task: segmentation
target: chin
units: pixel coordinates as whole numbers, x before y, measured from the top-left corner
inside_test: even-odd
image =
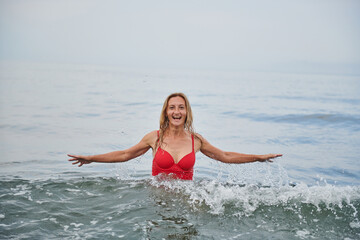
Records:
[[[171,124],[176,127],[178,127],[183,126],[183,128],[185,124],[183,121],[182,123],[176,122],[174,123],[173,121]]]

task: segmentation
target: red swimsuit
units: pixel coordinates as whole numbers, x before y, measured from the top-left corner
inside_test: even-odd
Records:
[[[165,150],[164,150],[159,147],[155,155],[153,160],[152,171],[152,175],[155,176],[161,173],[170,174],[174,174],[175,178],[186,180],[192,180],[193,176],[193,167],[195,163],[194,139],[194,137],[192,134],[192,152],[186,155],[177,163],[175,163],[173,157]],[[159,131],[158,134],[159,136]]]

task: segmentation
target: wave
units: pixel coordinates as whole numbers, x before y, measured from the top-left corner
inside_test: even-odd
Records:
[[[227,222],[244,222],[253,229],[264,229],[269,234],[252,235],[256,239],[266,236],[272,236],[276,239],[283,238],[287,239],[296,237],[301,239],[316,238],[336,239],[343,238],[355,239],[359,237],[360,223],[360,186],[336,186],[332,185],[318,186],[309,186],[303,183],[278,187],[272,187],[250,184],[241,185],[235,184],[226,184],[215,181],[204,181],[190,183],[178,181],[159,181],[155,179],[150,184],[161,190],[159,199],[166,199],[168,194],[172,193],[179,201],[181,206],[188,206],[191,211],[199,215],[208,214]],[[246,237],[246,234],[237,237]]]
[[[345,206],[352,210],[352,214],[354,217],[359,215],[358,210],[360,206],[360,187],[356,186],[336,186],[332,185],[318,186],[309,186],[304,183],[287,185],[288,186],[274,187],[264,186],[252,184],[246,185],[231,184],[221,183],[214,180],[209,181],[205,180],[190,183],[182,181],[163,181],[155,178],[151,181],[151,185],[158,187],[162,187],[170,192],[181,193],[188,197],[188,201],[194,207],[208,206],[210,212],[214,214],[224,214],[227,206],[238,208],[240,215],[248,216],[252,214],[261,207],[268,206],[281,206],[296,209],[295,205],[302,204],[314,206],[318,211],[325,210],[337,211],[337,209],[341,209]]]
[[[277,239],[282,238],[288,239],[295,238],[301,239],[312,238],[342,239],[346,238],[355,239],[359,237],[360,223],[360,186],[339,186],[327,184],[320,186],[309,186],[304,183],[266,186],[259,184],[237,184],[205,179],[190,181],[176,180],[159,176],[140,180],[124,179],[117,177],[95,177],[39,180],[9,179],[0,181],[0,200],[2,204],[0,211],[0,239],[20,238],[26,236],[30,238],[38,238],[44,236],[55,238],[60,236],[64,239],[85,238],[107,238],[111,239],[115,236],[121,236],[126,239],[156,239],[160,236],[166,238],[177,236],[182,239],[230,239],[245,238],[249,234],[256,239],[266,236]]]
[[[337,186],[328,184],[323,186],[309,186],[304,183],[299,183],[295,185],[267,186],[256,184],[247,184],[227,183],[214,180],[185,181],[155,177],[139,180],[125,180],[117,178],[94,177],[88,178],[36,180],[10,179],[0,181],[0,199],[2,206],[0,213],[0,239],[21,237],[26,232],[27,236],[35,238],[41,236],[61,236],[66,239],[122,236],[127,239],[142,239],[160,236],[168,237],[175,233],[184,238],[211,239],[211,233],[215,239],[235,239],[250,233],[256,240],[262,236],[270,236],[274,238],[303,238],[313,237],[335,239],[348,237],[354,239],[359,237],[360,221],[360,186]]]
[[[314,101],[318,102],[327,103],[343,103],[351,105],[358,106],[360,103],[360,99],[358,98],[353,98],[339,97],[333,98],[335,97],[331,97],[317,96],[316,98],[312,97],[300,96],[286,96],[282,95],[280,96],[273,96],[273,98],[278,99],[289,101],[294,101],[309,102],[314,103]]]
[[[267,119],[273,119],[271,120],[280,122],[299,123],[307,123],[311,122],[322,123],[349,123],[359,125],[360,123],[360,117],[358,116],[347,115],[341,114],[288,114],[290,115],[286,115],[274,117],[270,117]]]
[[[360,202],[360,186],[338,186],[330,184],[310,186],[304,183],[291,184],[280,186],[264,186],[260,184],[243,184],[220,182],[216,180],[210,180],[204,179],[197,181],[184,181],[163,177],[151,177],[150,179],[136,180],[122,180],[118,178],[108,178],[100,177],[92,178],[48,180],[43,181],[39,180],[25,180],[21,179],[5,180],[1,180],[1,197],[7,196],[21,196],[29,200],[33,199],[35,194],[38,194],[40,190],[44,193],[43,197],[50,196],[52,191],[56,189],[56,193],[67,192],[76,192],[87,191],[87,195],[94,195],[104,190],[104,185],[111,192],[115,192],[125,186],[136,189],[141,188],[154,187],[163,191],[163,194],[181,194],[181,197],[195,208],[207,206],[212,214],[223,214],[227,206],[237,207],[243,211],[245,215],[251,214],[261,206],[285,206],[289,207],[295,204],[305,204],[314,206],[319,210],[324,209],[333,210],[337,208],[341,209],[346,206],[353,210],[353,216],[359,215],[358,211]],[[92,189],[93,194],[89,194],[87,187]]]
[[[231,111],[222,113],[226,115],[235,116],[239,118],[248,119],[255,121],[266,122],[273,122],[294,124],[307,125],[338,125],[336,126],[355,128],[356,130],[360,130],[360,116],[356,115],[350,115],[338,113],[334,114],[326,113],[299,114],[274,115],[264,114],[241,113]]]

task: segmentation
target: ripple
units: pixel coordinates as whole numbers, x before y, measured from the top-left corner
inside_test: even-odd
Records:
[[[308,114],[292,114],[278,115],[258,114],[244,113],[240,113],[233,111],[222,112],[223,114],[231,116],[235,116],[239,118],[250,119],[255,121],[268,122],[274,122],[294,124],[310,124],[314,125],[333,124],[342,125],[351,127],[360,125],[360,116],[354,115],[348,115],[337,113],[339,114],[324,114],[320,113]]]

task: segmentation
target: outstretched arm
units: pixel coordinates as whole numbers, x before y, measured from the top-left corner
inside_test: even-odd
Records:
[[[272,160],[270,159],[276,158],[282,156],[282,154],[268,154],[262,155],[246,154],[234,152],[230,152],[224,151],[215,147],[209,143],[206,139],[199,135],[197,135],[201,141],[201,144],[200,151],[207,156],[213,159],[226,163],[236,163],[236,164],[253,162],[260,161],[260,162],[267,161],[272,162]]]
[[[135,158],[147,152],[151,148],[153,144],[156,140],[157,134],[156,136],[156,131],[147,134],[143,138],[139,143],[128,149],[119,151],[115,151],[103,154],[87,156],[81,155],[76,155],[68,154],[68,156],[72,158],[68,161],[73,161],[73,165],[79,164],[79,168],[80,167],[85,164],[88,164],[92,162],[112,163],[119,162],[124,162]]]

